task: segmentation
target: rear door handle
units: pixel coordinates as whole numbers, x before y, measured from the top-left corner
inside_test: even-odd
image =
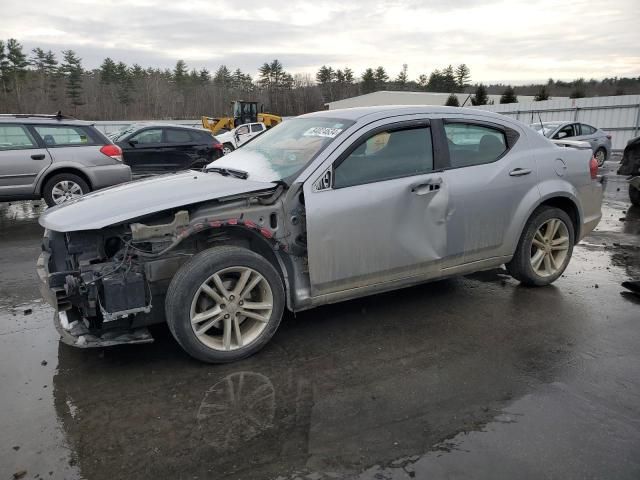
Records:
[[[442,178],[436,178],[432,179],[419,183],[411,185],[411,192],[417,195],[423,195],[436,192],[440,190],[442,183]]]
[[[45,154],[33,154],[32,156],[31,154],[31,159],[36,160],[41,160],[45,159]]]
[[[514,177],[527,175],[531,173],[531,169],[517,168],[509,172],[509,175]]]

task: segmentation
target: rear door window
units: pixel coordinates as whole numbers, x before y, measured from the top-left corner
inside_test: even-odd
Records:
[[[0,124],[0,151],[11,150],[27,149],[38,148],[35,140],[27,128],[20,125]]]
[[[504,132],[498,129],[487,126],[468,123],[459,123],[445,123],[445,130],[449,152],[451,168],[458,168],[484,164],[493,162],[499,159],[508,149],[506,136]]]
[[[34,125],[33,127],[44,142],[47,148],[73,146],[82,146],[103,144],[91,131],[88,127],[81,126],[59,125]]]
[[[189,131],[185,130],[177,129],[166,129],[166,142],[169,143],[179,143],[177,144],[191,143],[192,139]]]

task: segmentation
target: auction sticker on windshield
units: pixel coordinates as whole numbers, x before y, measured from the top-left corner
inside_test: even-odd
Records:
[[[343,130],[340,128],[316,127],[312,127],[305,132],[302,136],[313,137],[318,137],[335,138]]]

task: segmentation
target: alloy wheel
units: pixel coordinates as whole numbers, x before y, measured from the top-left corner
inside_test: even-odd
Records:
[[[254,342],[265,329],[271,317],[273,306],[273,292],[267,280],[257,271],[247,267],[229,267],[216,272],[201,284],[193,298],[190,311],[190,322],[197,339],[207,347],[221,351],[237,350]]]
[[[543,223],[536,232],[532,240],[530,261],[533,269],[536,274],[542,277],[552,276],[562,269],[568,254],[570,246],[570,238],[566,224],[561,220],[556,218],[552,218]]]
[[[52,191],[52,198],[57,205],[61,204],[69,200],[82,196],[84,192],[82,190],[81,186],[75,182],[71,180],[61,180],[53,186]]]

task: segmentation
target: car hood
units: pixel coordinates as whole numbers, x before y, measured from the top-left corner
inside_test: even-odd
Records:
[[[269,182],[249,181],[212,172],[187,171],[174,174],[169,174],[131,182],[91,193],[80,198],[46,210],[40,217],[39,222],[42,227],[55,231],[64,232],[98,229],[164,210],[193,204],[205,201],[247,193],[272,189],[277,185]]]
[[[215,135],[216,138],[220,143],[231,142],[233,141],[233,131],[229,131],[224,133]]]

